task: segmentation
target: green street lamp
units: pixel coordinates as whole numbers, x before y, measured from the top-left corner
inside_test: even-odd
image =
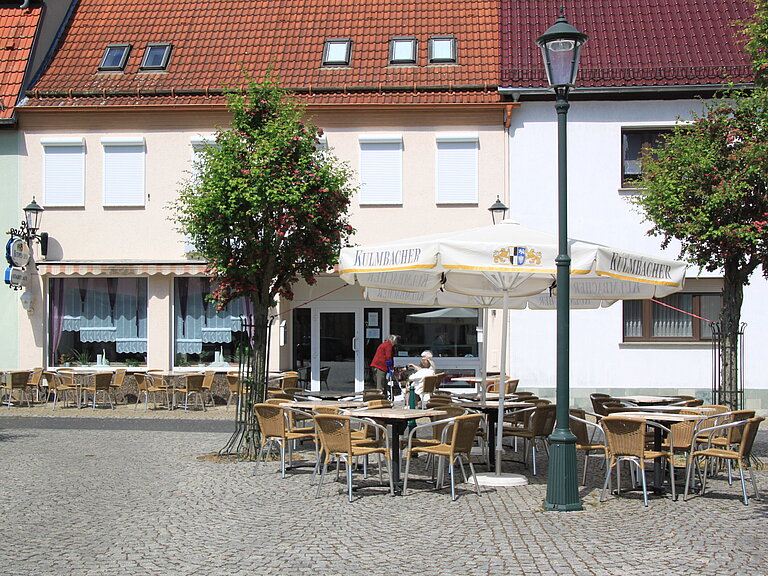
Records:
[[[558,122],[558,218],[559,252],[556,258],[557,358],[556,403],[556,426],[549,439],[551,444],[548,475],[547,494],[544,504],[545,509],[564,511],[582,510],[582,506],[579,498],[575,448],[576,438],[570,430],[569,413],[569,310],[570,290],[569,281],[571,261],[568,246],[567,213],[567,114],[569,107],[568,94],[576,79],[581,49],[588,37],[569,24],[561,8],[561,13],[555,24],[536,40],[542,52],[549,84],[555,91]]]

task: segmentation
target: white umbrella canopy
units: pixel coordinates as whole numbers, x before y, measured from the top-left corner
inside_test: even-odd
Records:
[[[339,276],[349,284],[357,283],[363,287],[366,298],[379,301],[428,306],[499,308],[503,310],[502,351],[506,346],[509,308],[556,309],[556,259],[560,245],[556,235],[524,227],[511,220],[505,220],[497,225],[406,239],[380,244],[342,249],[339,261]],[[617,300],[660,298],[683,289],[686,266],[683,262],[668,260],[579,240],[569,239],[569,253],[571,257],[570,304],[572,308],[593,308],[609,305]],[[501,475],[502,428],[499,424],[496,433],[496,474]],[[506,380],[506,354],[502,354],[499,379]],[[500,394],[497,421],[503,422],[504,397]],[[480,368],[484,378],[484,357]]]
[[[340,253],[339,270],[341,278],[351,284],[357,283],[366,288],[413,293],[412,303],[422,300],[424,305],[438,302],[440,291],[469,296],[466,304],[447,304],[451,306],[502,307],[491,299],[525,297],[556,294],[556,258],[558,251],[558,240],[556,235],[528,228],[506,219],[498,225],[412,238],[374,245],[345,248]],[[684,263],[583,241],[570,239],[569,244],[571,259],[571,297],[576,300],[604,300],[643,299],[666,296],[682,289],[686,267]],[[472,298],[490,299],[488,304],[472,304]],[[518,301],[517,307],[532,307],[535,303]]]
[[[477,311],[469,308],[450,307],[421,313],[410,314],[406,316],[406,322],[425,324],[455,324],[459,325],[468,324],[476,324],[478,319]]]

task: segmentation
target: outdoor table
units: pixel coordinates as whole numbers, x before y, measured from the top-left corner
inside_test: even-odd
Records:
[[[326,400],[301,400],[294,402],[288,403],[287,406],[296,408],[313,410],[318,407],[327,406],[343,409],[361,408],[366,406],[366,403],[362,401]]]
[[[372,409],[366,409],[349,412],[352,416],[360,418],[369,418],[386,426],[391,426],[392,431],[391,438],[391,447],[392,459],[390,469],[396,493],[397,493],[400,480],[400,436],[405,431],[408,420],[434,416],[443,416],[447,414],[445,411],[437,409],[382,408]]]
[[[709,417],[703,414],[681,414],[667,411],[663,412],[654,412],[638,410],[636,411],[620,412],[613,415],[625,418],[656,422],[668,426],[677,422],[702,420]],[[658,462],[654,462],[654,492],[662,491],[664,467]],[[659,451],[662,447],[662,430],[657,427],[653,427],[654,431],[654,450]]]
[[[498,421],[499,400],[492,400],[484,402],[463,402],[459,404],[460,406],[477,410],[483,413],[487,416],[488,426],[488,440],[489,447],[488,451],[489,457],[489,463],[492,470],[495,466],[496,458],[495,449]],[[529,402],[519,401],[504,401],[504,408],[517,409],[532,408],[536,405]]]
[[[616,400],[630,402],[637,405],[667,405],[671,403],[679,401],[680,399],[676,397],[645,395],[634,395],[635,396],[612,397]]]
[[[176,394],[178,379],[187,375],[196,374],[196,372],[191,372],[187,371],[183,372],[178,371],[156,370],[151,370],[146,372],[147,375],[153,377],[160,378],[170,391],[170,404],[168,407],[169,411],[177,407],[176,402]]]

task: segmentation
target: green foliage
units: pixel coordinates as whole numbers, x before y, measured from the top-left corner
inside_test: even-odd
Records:
[[[752,63],[755,76],[755,82],[760,85],[765,86],[768,82],[768,0],[754,0],[755,10],[754,16],[750,19],[741,23],[744,27],[742,33],[744,37],[744,48]]]
[[[701,115],[694,114],[691,123],[679,124],[654,153],[647,149],[642,156],[643,177],[639,185],[645,190],[633,200],[653,226],[648,233],[663,237],[662,245],[666,246],[674,238],[682,243],[681,256],[710,271],[721,268],[738,269],[741,284],[747,283],[749,275],[758,265],[763,264],[763,271],[768,272],[768,106],[768,93],[762,89],[747,93],[734,93],[729,98],[717,99],[709,103]]]
[[[215,287],[213,297],[220,307],[237,297],[245,296],[261,309],[275,304],[277,295],[292,299],[292,285],[300,279],[314,284],[314,276],[335,263],[338,253],[353,232],[348,222],[347,212],[353,190],[349,183],[350,171],[329,154],[317,150],[319,129],[302,121],[303,110],[270,76],[260,83],[250,80],[246,90],[232,90],[228,98],[232,119],[231,127],[217,131],[215,144],[205,147],[195,168],[197,175],[185,183],[174,206],[178,229],[189,236],[197,251],[208,263]]]

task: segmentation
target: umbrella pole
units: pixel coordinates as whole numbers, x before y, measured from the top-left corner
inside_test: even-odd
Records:
[[[487,342],[488,320],[488,308],[482,308],[482,339],[481,358],[480,369],[481,385],[480,396],[482,405],[485,406],[486,399],[487,377]]]
[[[503,448],[502,442],[503,438],[503,426],[504,404],[506,389],[506,373],[508,318],[508,291],[504,289],[503,298],[502,331],[500,372],[499,379],[499,395],[496,434],[496,454],[495,471],[497,476],[501,475]]]

